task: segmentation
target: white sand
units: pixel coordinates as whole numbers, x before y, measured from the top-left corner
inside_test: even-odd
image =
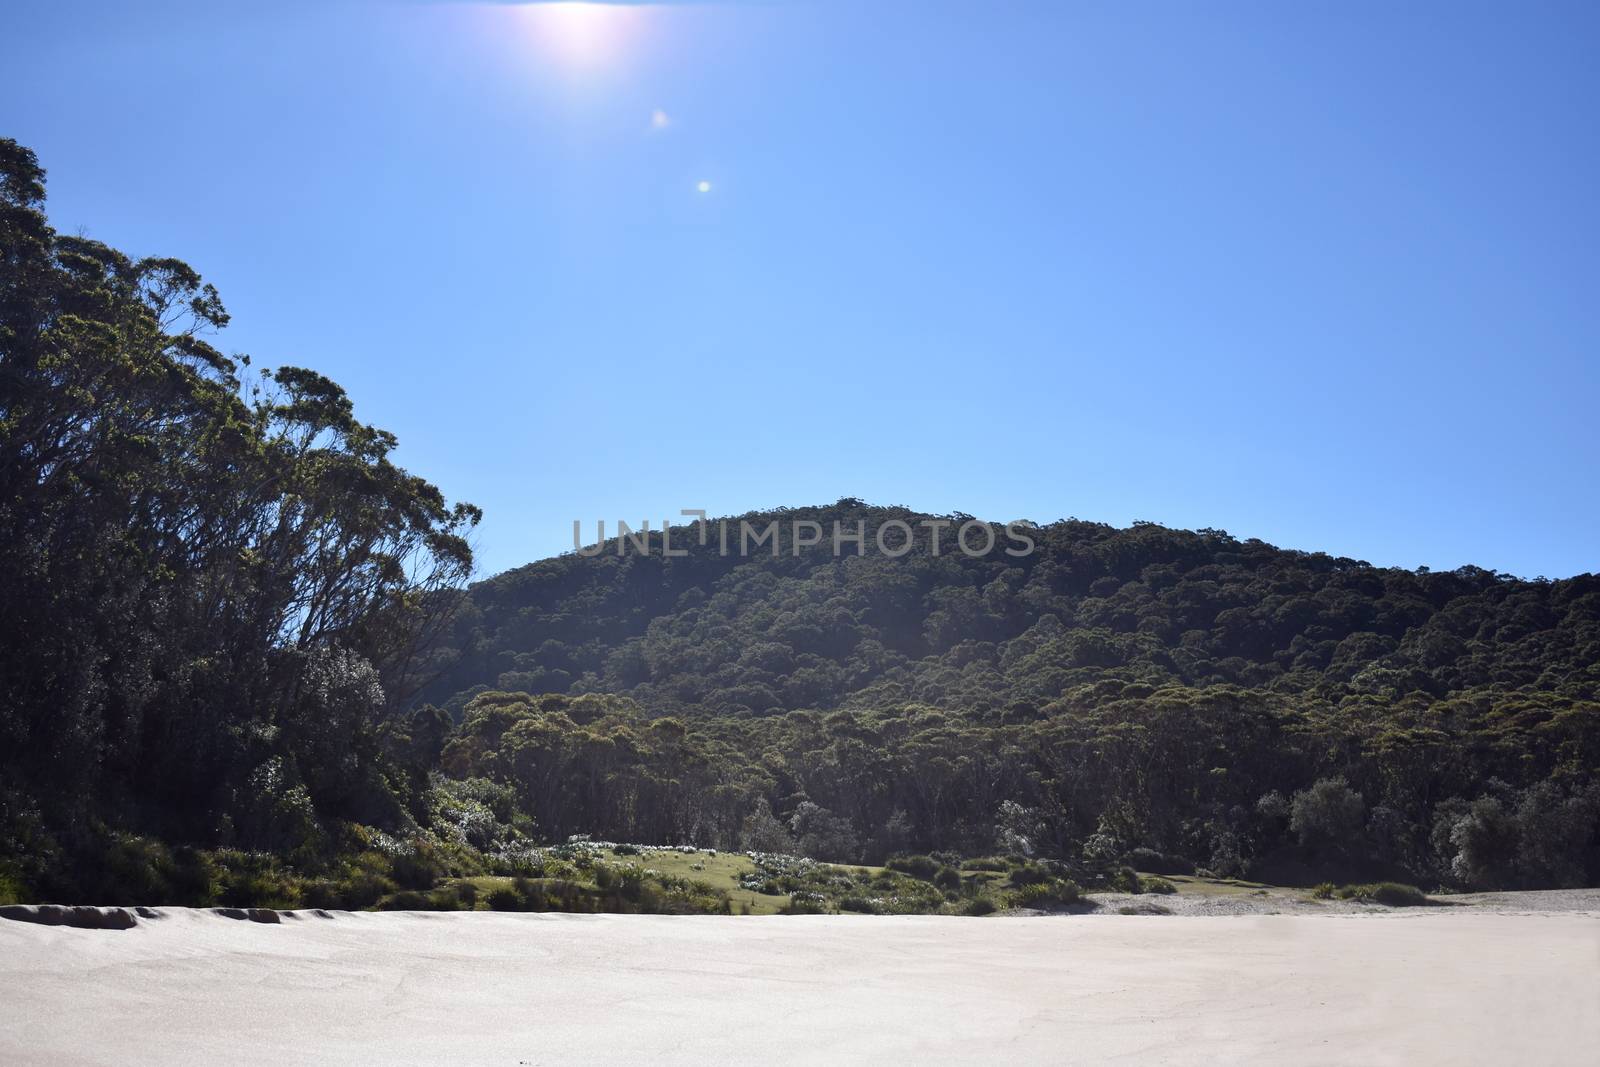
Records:
[[[476,914],[362,914],[290,919],[274,926],[173,909],[128,931],[92,931],[0,921],[0,1063],[81,1064],[344,1063],[787,1062],[1326,1063],[1592,1063],[1600,1044],[1600,920],[1591,915],[1455,915],[981,919],[840,917],[698,918]]]

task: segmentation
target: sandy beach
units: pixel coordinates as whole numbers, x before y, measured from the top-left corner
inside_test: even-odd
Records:
[[[820,916],[760,919],[516,914],[288,914],[277,924],[235,920],[207,912],[162,909],[130,930],[95,930],[0,921],[1,1062],[30,1064],[375,1063],[550,1064],[572,1062],[934,1062],[995,1060],[1062,1063],[1577,1063],[1600,1046],[1600,917],[1582,913],[971,919]]]

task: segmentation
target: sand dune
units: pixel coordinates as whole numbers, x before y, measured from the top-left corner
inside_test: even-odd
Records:
[[[1591,915],[1456,915],[971,919],[814,916],[764,919],[410,913],[291,917],[274,926],[174,908],[125,931],[0,922],[0,1062],[38,1064],[739,1062],[988,1061],[1078,1063],[1581,1063],[1600,1046],[1600,920]]]

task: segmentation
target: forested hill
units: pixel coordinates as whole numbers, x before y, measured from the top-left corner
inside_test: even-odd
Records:
[[[0,600],[0,903],[39,899],[360,908],[452,878],[546,872],[535,845],[585,833],[620,842],[683,843],[874,864],[907,850],[1032,866],[1106,885],[1125,860],[1297,880],[1378,875],[1466,887],[1600,885],[1600,578],[1523,582],[1479,570],[1411,572],[1144,523],[1125,530],[1080,521],[998,527],[847,501],[690,527],[592,546],[463,589],[477,511],[393,464],[394,435],[359,421],[344,390],[307,368],[256,369],[206,341],[229,321],[218,294],[179,259],[135,257],[49,227],[38,159],[0,138]]]
[[[713,518],[703,546],[694,527],[674,528],[669,559],[656,532],[644,553],[635,539],[619,554],[613,523],[598,555],[563,554],[475,584],[439,659],[447,667],[425,696],[456,711],[480,690],[628,694],[649,714],[762,716],[797,709],[878,708],[908,704],[984,712],[1013,721],[1050,716],[1053,704],[1097,681],[1235,686],[1325,701],[1435,699],[1472,690],[1488,694],[1525,690],[1593,700],[1600,682],[1600,578],[1592,574],[1557,581],[1521,580],[1471,566],[1448,572],[1378,568],[1357,560],[1279,548],[1216,530],[1184,531],[1141,522],[1125,529],[1071,519],[1025,529],[1036,546],[1026,555],[999,523],[994,550],[974,557],[958,549],[954,534],[971,516],[943,516],[949,527],[925,525],[932,516],[845,500],[833,506],[782,510],[732,518],[726,556]],[[897,519],[916,534],[911,551],[894,558],[879,551],[872,532]],[[782,541],[776,558],[767,543],[740,551],[740,520],[758,532],[777,521]],[[820,524],[821,543],[793,551],[795,522]],[[847,535],[866,523],[866,545],[831,544],[835,521]]]

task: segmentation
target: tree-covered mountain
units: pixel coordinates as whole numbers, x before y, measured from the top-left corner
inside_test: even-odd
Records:
[[[1035,550],[1023,556],[933,551],[931,517],[844,500],[833,506],[738,517],[733,524],[908,525],[918,534],[914,551],[896,558],[831,545],[723,556],[719,538],[678,535],[668,558],[659,539],[546,560],[472,586],[442,660],[453,664],[431,690],[460,723],[442,755],[447,772],[508,783],[546,833],[794,847],[830,859],[876,859],[899,849],[975,852],[1024,846],[1079,864],[1103,864],[1141,848],[1220,870],[1301,878],[1351,869],[1461,885],[1562,885],[1600,879],[1600,577],[1528,582],[1470,567],[1448,573],[1375,568],[1357,561],[1141,523],[1127,530],[1072,520],[1028,529]]]
[[[1182,531],[1143,522],[1125,530],[1072,519],[1030,528],[1031,553],[969,555],[956,547],[952,530],[971,516],[928,516],[846,500],[836,505],[736,517],[760,529],[775,521],[786,538],[776,559],[764,546],[742,555],[736,539],[726,556],[716,535],[701,543],[693,528],[674,530],[674,558],[665,557],[659,532],[642,554],[633,542],[607,541],[593,558],[570,552],[475,584],[443,656],[452,665],[428,691],[432,700],[460,705],[475,687],[545,693],[628,694],[652,712],[694,715],[764,715],[801,709],[867,708],[909,702],[950,710],[1001,710],[1018,720],[1049,714],[1050,705],[1083,684],[1112,680],[1157,685],[1231,685],[1328,701],[1448,697],[1465,691],[1546,693],[1592,700],[1600,683],[1600,576],[1528,582],[1472,567],[1440,573],[1374,567],[1356,560],[1278,548],[1215,530]],[[836,556],[830,532],[899,521],[917,531],[915,548],[900,557],[843,541]],[[816,522],[828,535],[795,553],[786,532],[795,523]]]
[[[17,143],[0,139],[0,748],[0,899],[365,906],[435,889],[446,877],[552,874],[535,845],[575,834],[875,862],[902,851],[959,853],[1022,872],[1103,880],[1125,860],[1299,879],[1374,873],[1466,887],[1600,884],[1600,577],[1528,582],[1480,570],[1412,572],[1143,523],[1124,530],[1077,521],[1000,527],[857,502],[752,515],[594,544],[463,589],[476,510],[393,464],[394,436],[357,420],[349,396],[315,371],[282,367],[266,375],[211,344],[228,319],[218,294],[181,260],[137,257],[49,227],[39,162]],[[699,890],[666,884],[616,907],[715,908]],[[518,899],[596,904],[567,885],[536,887]],[[950,854],[908,868],[950,869]]]

